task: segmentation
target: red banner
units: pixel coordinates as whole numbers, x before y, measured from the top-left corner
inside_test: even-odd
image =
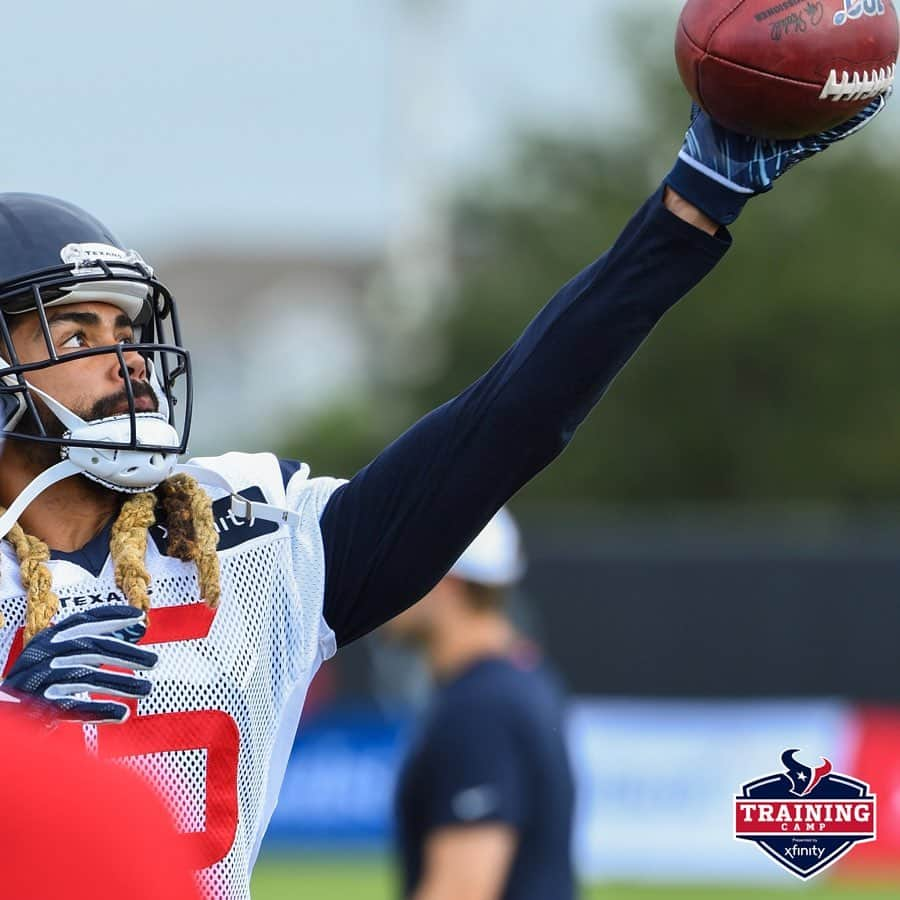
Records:
[[[837,877],[876,879],[900,877],[900,708],[867,706],[856,708],[851,725],[851,752],[847,759],[846,770],[854,776],[869,783],[878,803],[877,839],[856,848],[837,867]]]

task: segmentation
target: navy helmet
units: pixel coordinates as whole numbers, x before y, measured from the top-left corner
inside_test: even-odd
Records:
[[[71,456],[74,448],[97,448],[114,457],[118,451],[139,451],[171,460],[186,452],[191,420],[192,391],[189,353],[183,349],[173,297],[137,252],[125,248],[101,222],[74,205],[52,197],[25,193],[0,193],[0,423],[2,436],[59,446],[63,457]],[[128,372],[124,352],[138,351],[146,361],[149,380],[159,403],[155,414],[136,412],[133,388],[128,377],[122,380],[129,408],[111,428],[84,430],[84,422],[28,381],[31,372],[97,354],[116,354],[123,372]],[[125,312],[136,328],[134,343],[81,349],[58,355],[51,338],[46,311],[50,307],[97,300],[115,305]],[[47,359],[23,364],[17,356],[10,332],[17,315],[36,312],[47,348]],[[64,434],[49,433],[36,409],[41,402],[64,424]],[[117,484],[122,478],[96,478],[119,490],[136,490],[144,485]],[[30,411],[30,427],[16,430],[26,411]],[[176,422],[176,400],[182,399]]]
[[[30,440],[56,447],[61,455],[23,488],[0,516],[0,538],[5,536],[24,510],[42,491],[66,478],[82,475],[115,491],[134,493],[151,490],[174,474],[186,474],[211,487],[231,493],[233,514],[295,524],[297,513],[237,496],[226,476],[195,463],[179,464],[178,457],[186,452],[191,418],[192,391],[189,354],[182,346],[173,296],[137,252],[125,248],[102,223],[72,204],[46,196],[20,193],[0,194],[0,440]],[[127,411],[89,421],[31,382],[34,372],[103,354],[116,356],[127,402]],[[134,342],[56,352],[47,315],[60,305],[98,301],[116,305],[134,325]],[[35,315],[46,346],[46,358],[25,362],[18,358],[13,341],[15,317]],[[147,381],[157,401],[153,410],[137,409],[125,353],[136,353],[145,360]],[[176,399],[183,399],[176,418]]]

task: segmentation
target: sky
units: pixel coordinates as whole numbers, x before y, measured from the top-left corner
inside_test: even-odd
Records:
[[[509,134],[519,125],[540,121],[600,126],[614,107],[616,74],[604,41],[621,0],[522,0],[514,5],[504,0],[259,0],[252,4],[203,0],[78,4],[44,0],[40,3],[8,5],[4,10],[3,118],[6,125],[0,189],[56,194],[85,207],[107,223],[126,244],[169,254],[198,244],[260,249],[304,243],[338,252],[382,246],[396,222],[427,197],[501,153]],[[678,0],[656,0],[665,6],[674,26]]]
[[[331,253],[380,252],[418,227],[429,207],[468,174],[497,164],[521,127],[538,124],[602,133],[630,114],[628,84],[610,41],[624,12],[638,0],[358,0],[258,0],[250,5],[229,0],[137,0],[80,5],[56,0],[4,7],[3,142],[0,189],[53,194],[80,204],[106,222],[123,242],[154,258],[219,247],[256,252],[302,247]],[[682,0],[643,0],[657,27],[674,29]],[[900,108],[887,113],[898,124]]]

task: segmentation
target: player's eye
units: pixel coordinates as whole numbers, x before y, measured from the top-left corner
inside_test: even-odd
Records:
[[[87,345],[87,341],[85,333],[82,330],[74,333],[61,343],[60,346],[63,349],[77,349]]]

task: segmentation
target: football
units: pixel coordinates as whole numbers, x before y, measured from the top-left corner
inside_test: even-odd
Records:
[[[688,0],[682,11],[676,34],[676,59],[680,76],[692,98],[715,120],[733,131],[765,138],[789,139],[802,137],[835,127],[859,112],[874,96],[887,90],[893,83],[898,50],[898,17],[892,0]]]

